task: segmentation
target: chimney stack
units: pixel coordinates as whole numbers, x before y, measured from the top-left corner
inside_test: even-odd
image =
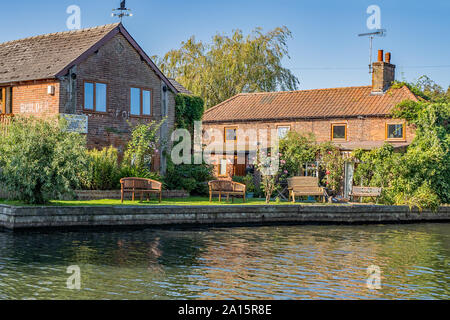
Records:
[[[391,86],[395,79],[395,70],[396,66],[391,63],[391,53],[387,52],[385,56],[385,60],[383,60],[384,52],[383,50],[378,50],[378,61],[373,63],[372,80],[372,94],[382,94],[386,92]]]

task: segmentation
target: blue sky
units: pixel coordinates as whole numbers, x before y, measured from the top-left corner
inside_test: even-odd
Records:
[[[217,32],[229,34],[233,29],[241,29],[247,33],[258,26],[267,31],[276,27],[285,25],[292,31],[293,37],[289,42],[290,59],[284,61],[284,65],[292,70],[301,82],[300,88],[305,89],[365,85],[371,81],[368,71],[369,39],[356,37],[358,33],[367,32],[366,21],[369,16],[366,11],[369,5],[378,5],[381,9],[382,27],[388,30],[387,37],[375,39],[374,50],[381,49],[392,52],[392,62],[397,65],[397,79],[412,81],[425,74],[447,89],[450,84],[450,0],[413,1],[409,0],[343,0],[339,1],[325,0],[269,0],[229,0],[225,1],[207,0],[177,0],[165,1],[143,0],[128,0],[126,5],[132,9],[134,16],[125,20],[124,25],[149,55],[162,55],[193,35],[202,40],[208,40]],[[83,28],[116,22],[111,16],[111,9],[118,6],[119,0],[17,0],[2,2],[2,10],[0,42],[41,34],[67,30],[66,23],[68,16],[65,8],[74,4],[81,7],[81,23]]]

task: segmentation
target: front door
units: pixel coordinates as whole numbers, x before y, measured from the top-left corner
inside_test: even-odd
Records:
[[[238,158],[236,155],[234,159],[233,172],[234,170],[233,175],[234,176],[242,177],[246,176],[246,164],[238,164]]]

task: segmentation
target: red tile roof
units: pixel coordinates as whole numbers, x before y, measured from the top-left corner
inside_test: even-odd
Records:
[[[387,116],[393,107],[404,100],[417,100],[416,96],[405,86],[398,89],[392,89],[382,95],[372,95],[372,86],[363,86],[361,87],[353,87],[282,92],[257,93],[239,94],[220,104],[206,111],[203,119],[204,123],[225,122],[267,121],[282,120],[305,119],[336,118],[366,116]]]

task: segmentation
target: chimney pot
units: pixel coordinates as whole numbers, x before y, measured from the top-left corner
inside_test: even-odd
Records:
[[[383,57],[384,51],[382,50],[378,50],[378,60],[379,62],[383,62]]]
[[[389,63],[390,65],[391,61],[391,54],[389,51],[387,54],[386,52],[385,59],[386,63]]]

